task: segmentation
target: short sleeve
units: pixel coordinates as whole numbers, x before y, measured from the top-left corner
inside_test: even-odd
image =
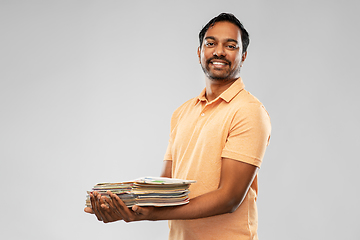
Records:
[[[222,152],[222,157],[236,160],[260,167],[265,151],[270,139],[271,127],[270,118],[267,112],[261,103],[247,103],[246,105],[241,107],[235,114],[230,126],[228,137],[226,141],[225,146]]]

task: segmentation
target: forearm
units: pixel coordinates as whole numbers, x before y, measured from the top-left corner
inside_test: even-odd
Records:
[[[166,160],[163,162],[163,166],[162,171],[160,176],[163,177],[171,178],[172,176],[172,172],[171,174],[172,168],[172,161],[170,160]]]
[[[235,211],[242,202],[245,197],[252,182],[256,175],[258,168],[252,165],[230,159],[222,158],[222,170],[221,177],[218,189],[192,199],[191,199],[189,204],[181,206],[171,207],[155,208],[152,217],[151,215],[151,220],[160,220],[191,219],[202,218],[227,213]]]
[[[173,220],[190,219],[194,219],[208,217],[231,212],[237,208],[240,204],[242,200],[240,201],[233,198],[229,195],[225,193],[224,189],[218,189],[190,200],[188,204],[180,206],[155,208],[153,213],[152,220]]]

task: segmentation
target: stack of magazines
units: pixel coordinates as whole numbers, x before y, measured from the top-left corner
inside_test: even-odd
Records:
[[[154,177],[144,177],[129,182],[111,183],[100,183],[95,185],[88,193],[86,201],[86,206],[91,207],[89,193],[96,191],[104,196],[109,197],[107,191],[110,191],[118,196],[124,203],[128,207],[132,207],[133,205],[144,206],[173,206],[186,204],[190,201],[188,197],[189,191],[189,186],[197,181],[170,178]]]

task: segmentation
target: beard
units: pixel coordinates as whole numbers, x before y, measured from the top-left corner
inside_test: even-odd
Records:
[[[206,76],[210,79],[216,81],[223,81],[233,79],[237,79],[240,72],[240,66],[235,69],[231,69],[232,63],[226,59],[224,58],[214,57],[207,60],[205,66],[202,63],[201,66],[203,71]],[[226,61],[228,67],[227,69],[220,72],[214,71],[214,70],[210,68],[211,61],[216,60],[216,59],[223,60],[221,61]]]

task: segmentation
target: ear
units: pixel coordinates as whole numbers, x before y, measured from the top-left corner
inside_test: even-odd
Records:
[[[200,54],[201,56],[201,50],[199,46],[198,48],[197,52],[198,56],[200,65],[201,63],[201,59]]]
[[[247,56],[247,50],[246,52],[242,54],[242,62],[245,61],[245,60]]]
[[[247,50],[246,52],[242,54],[241,66],[240,64],[241,68],[243,66],[243,62],[244,62],[247,56]]]

